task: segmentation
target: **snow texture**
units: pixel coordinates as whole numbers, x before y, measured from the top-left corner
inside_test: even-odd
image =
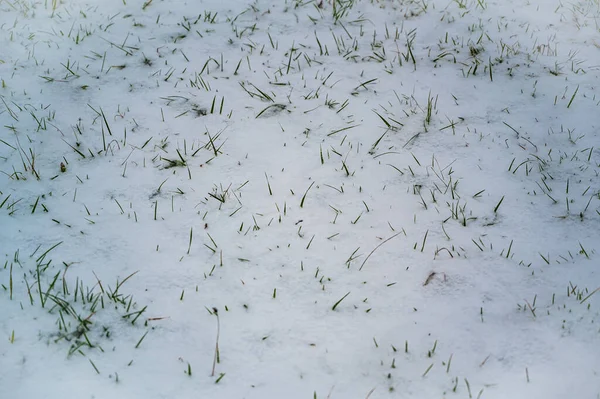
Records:
[[[597,248],[600,243],[600,6],[597,0],[371,0],[187,1],[175,0],[0,0],[0,398],[7,398],[371,398],[600,398],[600,272]]]

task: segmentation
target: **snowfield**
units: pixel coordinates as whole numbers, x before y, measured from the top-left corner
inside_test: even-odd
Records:
[[[600,398],[600,3],[596,0],[254,0],[102,0],[0,0],[0,398],[288,398],[292,399],[469,398]]]

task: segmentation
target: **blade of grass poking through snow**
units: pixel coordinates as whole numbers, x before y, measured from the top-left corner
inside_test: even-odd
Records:
[[[579,85],[578,85],[571,98],[567,106],[567,108],[571,108],[570,107],[578,91],[579,87]]]
[[[11,145],[9,144],[5,141],[1,139],[0,138],[0,143],[4,144],[9,147],[16,151],[17,149]]]
[[[148,306],[144,306],[140,311],[131,313],[128,315],[122,317],[127,318],[130,316],[135,314],[136,315],[132,321],[131,324],[133,325],[142,314],[146,311],[147,307]]]
[[[586,258],[589,259],[589,256],[587,252],[580,242],[579,241],[580,250],[581,248],[580,252],[581,254],[585,255]]]
[[[358,270],[361,271],[367,261],[374,252],[380,247],[387,242],[391,240],[400,234],[402,233],[400,232],[398,233],[397,233],[388,238],[375,247],[368,255],[363,262]]]
[[[470,385],[467,379],[468,378],[464,378],[465,384],[467,388],[469,398],[472,398],[471,390]]]
[[[512,239],[509,245],[508,252],[507,250],[506,258],[508,259],[510,255],[514,239],[513,241]]]
[[[214,143],[213,136],[212,138],[208,130],[206,130],[206,134],[207,134],[209,138],[209,142],[213,150],[215,157],[219,156],[218,155],[218,150],[215,145]]]
[[[350,126],[334,130],[330,133],[329,132],[328,136],[331,136],[343,131],[351,129],[361,125],[353,125],[351,126]]]
[[[108,131],[110,136],[112,136],[112,132],[108,123],[105,115],[101,107],[100,109],[101,115]]]
[[[428,234],[428,230],[427,230],[424,236],[421,249],[420,252],[423,252],[424,250],[424,249],[426,242]]]
[[[189,243],[187,252],[188,256],[190,253],[193,237],[193,227],[191,227],[190,230],[189,239]]]
[[[139,347],[144,339],[148,333],[150,331],[146,331],[143,335],[139,340],[135,346],[135,349],[139,348]]]
[[[47,302],[48,297],[53,288],[57,281],[60,274],[60,272],[57,272],[50,285],[49,285],[44,297],[44,303]]]
[[[12,261],[10,266],[9,283],[9,298],[12,302],[13,298],[13,264]],[[13,333],[14,335],[14,330]]]
[[[208,232],[207,234],[208,236],[211,241],[215,247],[216,248],[218,248],[218,246],[212,237]]]
[[[118,297],[118,292],[121,286],[131,278],[139,272],[139,270],[134,272],[133,272],[120,282],[117,279],[117,283],[114,291],[110,292],[109,297],[115,301],[115,303]]]
[[[286,75],[289,74],[291,65],[291,63],[294,51],[297,50],[294,48],[294,44],[295,44],[293,41],[291,48],[289,52],[289,57],[287,65],[286,74]]]
[[[502,197],[494,209],[494,213],[498,213],[497,212],[504,199],[504,196],[502,196]]]
[[[31,214],[34,214],[38,204],[39,200],[40,197],[38,196],[32,208]]]
[[[273,195],[269,180],[267,175],[265,172],[265,177],[267,182],[269,194],[271,196]]]
[[[284,104],[271,104],[258,113],[255,118],[257,119],[267,111],[273,108],[275,112],[276,111],[281,111],[286,109],[286,105]]]
[[[371,151],[374,151],[380,142],[382,140],[389,130],[393,130],[390,128],[389,129],[385,129],[387,130],[375,141],[371,147]]]
[[[47,250],[41,255],[36,259],[36,263],[40,264],[40,262],[44,260],[47,254],[63,243],[63,241],[61,241],[53,246]]]
[[[425,371],[422,375],[422,377],[425,377],[427,375],[434,365],[433,362]]]
[[[371,110],[383,121],[387,128],[391,129],[393,128],[391,124],[376,111],[375,110]]]
[[[36,273],[38,289],[39,294],[40,298],[40,302],[43,309],[45,306],[44,297],[42,291],[41,284],[40,271],[40,267],[39,262],[36,268]]]
[[[216,315],[217,323],[217,333],[215,347],[215,351],[213,361],[211,376],[215,376],[215,372],[216,364],[220,362],[219,344],[220,328],[220,321],[219,317],[218,310],[217,308],[212,308],[212,314]]]
[[[86,157],[81,151],[74,147],[65,140],[62,138],[61,138],[71,149],[84,159],[86,158]]]
[[[316,235],[313,235],[310,240],[306,248],[307,249],[309,249],[310,246],[313,241],[313,240],[315,236]]]
[[[332,306],[332,311],[335,311],[336,307],[352,292],[349,292],[347,293]]]
[[[483,252],[485,250],[473,239],[472,238],[472,242],[476,245],[479,250]]]
[[[304,194],[302,198],[300,204],[300,206],[302,209],[307,195],[310,189],[311,189],[315,182],[313,181]]]
[[[91,359],[88,359],[91,364],[98,375],[99,373],[100,375],[100,372],[94,363]]]
[[[186,165],[186,161],[185,160],[181,154],[178,148],[176,151],[181,161],[182,165]]]
[[[374,83],[378,80],[378,78],[374,78],[360,83],[359,85],[354,88],[355,91],[360,88],[362,87],[363,88],[366,90],[368,90],[367,85]]]
[[[600,291],[600,287],[597,288],[584,298],[583,299],[580,303],[583,304],[585,302],[596,293],[599,291]]]

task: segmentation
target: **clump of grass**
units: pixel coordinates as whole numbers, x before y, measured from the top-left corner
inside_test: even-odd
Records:
[[[187,162],[183,157],[178,148],[176,151],[178,158],[174,159],[170,159],[162,157],[161,158],[165,163],[164,168],[167,169],[177,167],[185,167],[187,166]]]
[[[66,274],[67,269],[50,274],[53,267],[52,259],[48,259],[48,255],[63,243],[59,242],[43,252],[36,257],[41,245],[30,255],[31,261],[20,260],[17,252],[14,260],[26,271],[26,275],[35,276],[36,282],[30,284],[25,276],[26,290],[30,304],[47,310],[49,314],[56,316],[57,331],[41,332],[55,343],[68,343],[68,356],[77,353],[85,355],[86,350],[98,350],[103,353],[102,346],[103,342],[111,337],[112,332],[110,327],[96,322],[99,318],[105,320],[107,316],[130,320],[132,325],[145,313],[147,306],[137,310],[138,306],[131,295],[126,295],[121,292],[122,286],[138,272],[131,273],[121,281],[117,280],[113,290],[110,286],[105,286],[99,278],[93,287],[88,286],[78,277],[73,281],[68,280]],[[139,347],[146,335],[147,331],[140,339],[135,347]],[[11,278],[10,289],[11,299],[13,296],[13,282]],[[90,362],[97,373],[101,373],[91,359]],[[34,294],[37,288],[38,299]],[[63,262],[68,268],[69,263]]]

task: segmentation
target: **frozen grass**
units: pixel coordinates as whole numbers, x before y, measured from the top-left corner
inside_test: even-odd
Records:
[[[0,398],[64,397],[381,398],[531,398],[600,397],[600,281],[597,248],[600,238],[600,99],[596,93],[600,70],[599,1],[382,0],[210,1],[200,2],[162,1],[0,0],[0,255]]]

